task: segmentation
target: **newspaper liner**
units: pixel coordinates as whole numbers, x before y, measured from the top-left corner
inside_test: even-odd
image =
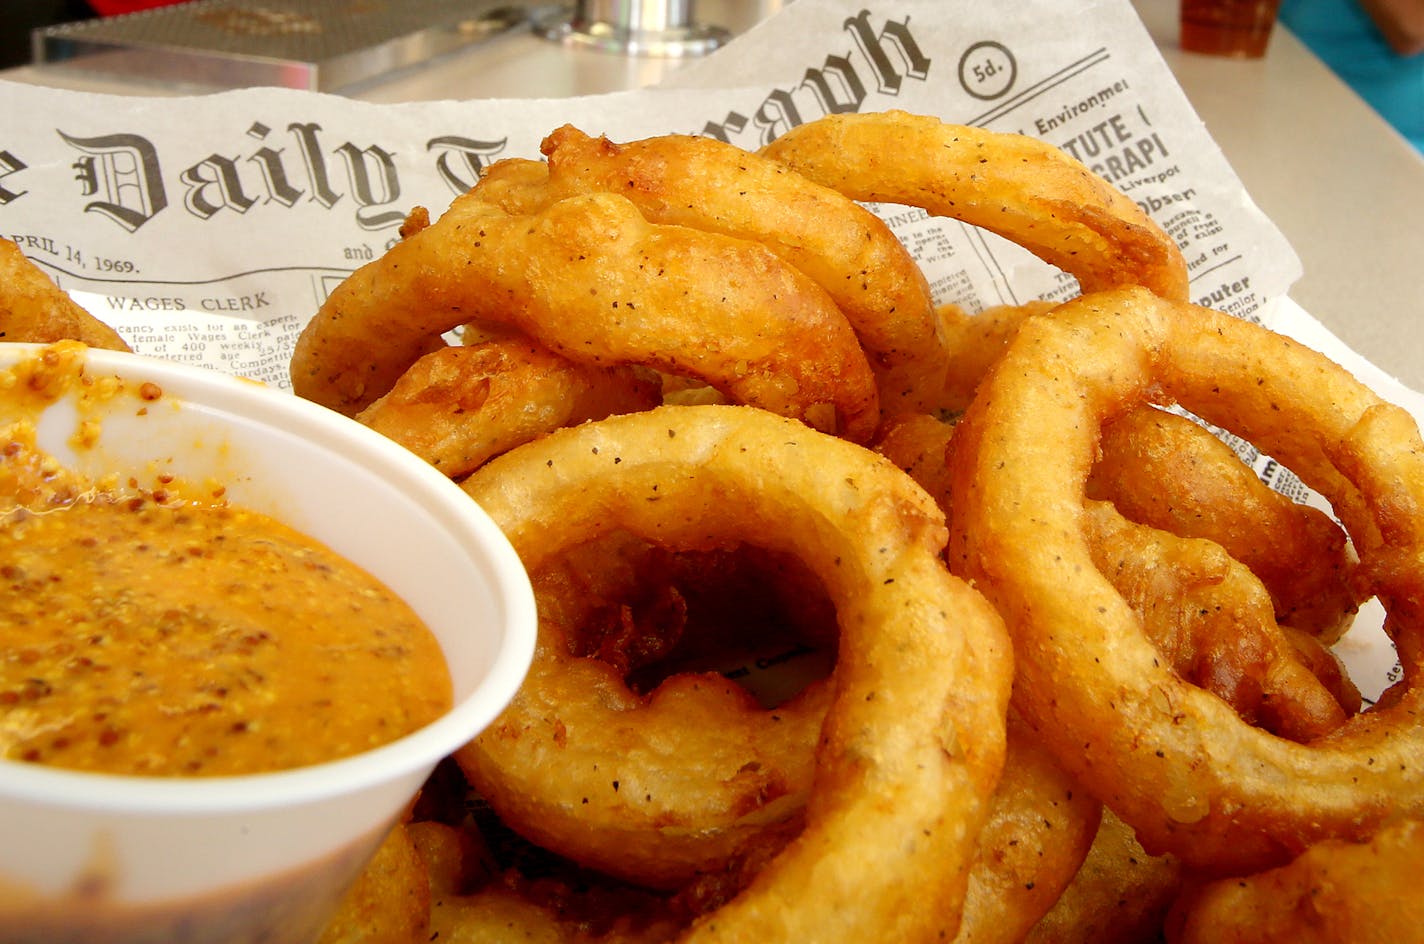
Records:
[[[1365,362],[1285,296],[1301,265],[1283,236],[1252,202],[1179,87],[1128,0],[1061,0],[1014,7],[960,0],[822,0],[792,4],[710,56],[687,64],[657,88],[575,98],[374,104],[316,93],[264,88],[177,98],[128,98],[0,82],[0,229],[89,310],[114,327],[141,353],[205,366],[289,389],[288,364],[297,335],[335,285],[393,244],[405,212],[419,204],[437,214],[493,160],[537,156],[541,137],[564,122],[619,141],[668,132],[708,134],[754,150],[786,129],[829,113],[903,109],[995,131],[1027,133],[1065,149],[1135,200],[1178,242],[1188,262],[1193,300],[1297,337],[1346,365],[1382,395],[1424,417],[1424,399]],[[970,309],[1078,294],[1076,281],[995,235],[902,206],[873,206],[917,257],[939,301]],[[1365,695],[1377,695],[1399,672],[1373,603],[1338,649]],[[1264,479],[1286,494],[1325,506],[1291,474],[1233,438]],[[730,670],[734,675],[783,677],[791,665],[815,655],[793,650]]]

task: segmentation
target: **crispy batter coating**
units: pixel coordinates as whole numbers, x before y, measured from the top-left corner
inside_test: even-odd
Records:
[[[1187,417],[1157,409],[1134,409],[1103,427],[1100,458],[1088,483],[1088,495],[1110,499],[1129,519],[1183,536],[1211,539],[1254,572],[1271,592],[1278,621],[1332,643],[1349,628],[1358,609],[1352,556],[1344,531],[1324,511],[1295,502],[1266,485],[1226,443]]]
[[[947,457],[953,434],[953,425],[935,415],[923,414],[909,414],[887,420],[872,448],[885,456],[908,474],[935,499],[936,503],[948,514],[949,502],[949,479]]]
[[[548,165],[511,158],[486,168],[475,191],[511,213],[530,213],[568,195],[603,191],[626,195],[651,222],[686,226],[758,242],[813,279],[830,295],[857,333],[879,377],[882,408],[890,413],[928,408],[944,370],[945,349],[933,310],[929,287],[916,261],[882,220],[839,192],[816,184],[775,161],[705,136],[663,135],[622,143],[592,137],[567,124],[546,137],[541,146]]]
[[[841,624],[834,692],[817,745],[814,789],[806,805],[806,827],[727,904],[698,919],[681,940],[815,940],[837,935],[912,942],[956,927],[978,833],[1003,762],[1008,665],[997,620],[972,589],[950,577],[941,560],[943,514],[911,480],[872,452],[754,408],[733,406],[663,407],[555,432],[485,464],[464,486],[502,527],[531,570],[564,548],[619,527],[666,545],[703,547],[752,536],[760,546],[797,555],[821,578]],[[644,762],[671,745],[648,744],[620,711],[601,705],[605,690],[594,690],[595,697],[560,705],[555,717],[514,704],[490,731],[457,754],[462,767],[506,822],[591,835],[601,806],[610,825],[657,831],[664,787],[702,752],[685,740],[692,731],[712,734],[735,723],[723,709],[682,730],[675,764]],[[601,739],[594,771],[586,764],[551,766],[581,751],[569,738],[569,724],[601,714],[604,720],[587,728]],[[629,847],[629,836],[603,836],[616,850]],[[500,760],[491,750],[524,749]]]
[[[1186,537],[1207,538],[1221,545],[1262,580],[1274,600],[1278,621],[1332,644],[1350,627],[1361,599],[1355,583],[1352,554],[1344,532],[1325,512],[1293,501],[1266,485],[1222,440],[1187,417],[1153,408],[1136,408],[1104,426],[1100,444],[1101,454],[1088,483],[1089,496],[1112,501],[1129,519]],[[950,304],[939,308],[951,354],[943,408],[960,413],[1027,317],[1052,312],[1053,304],[1038,301],[1019,306],[1000,306],[972,315]]]
[[[1049,912],[1033,928],[1024,939],[1024,944],[1160,944],[1163,920],[1185,881],[1183,865],[1171,855],[1150,856],[1141,846],[1132,831],[1118,816],[1105,809],[1083,866]]]
[[[971,873],[964,913],[955,944],[1017,944],[1054,904],[1078,872],[1090,850],[1100,822],[1101,805],[1072,778],[1065,774],[1030,731],[1010,712],[1008,750],[1003,773],[993,798],[990,818],[979,835],[977,856]]]
[[[477,345],[444,347],[417,360],[386,394],[358,414],[357,419],[420,456],[451,478],[462,478],[491,457],[554,429],[614,414],[651,408],[661,401],[658,379],[629,366],[604,368],[574,362],[554,354],[528,338],[514,337]]]
[[[1343,530],[1324,511],[1293,501],[1265,484],[1221,439],[1187,417],[1154,408],[1134,408],[1104,426],[1100,443],[1101,454],[1088,483],[1088,496],[1111,501],[1131,520],[1182,536],[1214,540],[1258,576],[1272,596],[1278,621],[1330,643],[1337,641],[1351,625],[1361,598],[1354,579],[1353,557]],[[1000,306],[972,315],[950,304],[939,308],[951,354],[943,408],[960,413],[1027,317],[1051,312],[1053,305],[1038,301],[1019,306]]]
[[[316,944],[407,944],[427,939],[431,907],[430,880],[426,866],[417,849],[405,824],[398,824],[392,828],[347,893]]]
[[[887,111],[828,115],[793,128],[763,148],[762,153],[856,200],[906,204],[981,227],[1014,241],[1047,262],[1075,276],[1084,293],[1125,286],[1144,286],[1173,301],[1187,299],[1187,270],[1177,244],[1128,197],[1061,150],[1034,138],[945,123],[934,117]]]
[[[944,388],[938,405],[940,409],[955,414],[962,412],[969,404],[979,383],[1006,348],[1022,321],[1033,315],[1045,313],[1055,307],[1055,303],[1044,300],[1034,300],[1024,304],[994,306],[972,314],[953,304],[943,304],[936,309],[949,353],[949,361]]]
[[[1364,837],[1392,813],[1424,812],[1424,688],[1419,685],[1424,654],[1424,443],[1410,414],[1385,403],[1336,364],[1294,341],[1228,314],[1167,302],[1141,289],[1088,295],[1024,325],[956,428],[952,454],[951,565],[994,600],[1016,640],[1015,704],[1063,766],[1135,828],[1147,850],[1173,853],[1196,868],[1238,873],[1280,864],[1319,840]],[[1084,484],[1097,452],[1097,428],[1133,404],[1169,399],[1216,425],[1230,428],[1285,464],[1332,503],[1360,553],[1361,573],[1384,606],[1405,679],[1384,707],[1357,714],[1326,736],[1300,744],[1249,726],[1220,698],[1178,677],[1147,637],[1127,602],[1096,569],[1084,531]]]
[[[1142,619],[1145,632],[1176,673],[1223,698],[1248,721],[1300,742],[1329,733],[1360,708],[1360,696],[1335,656],[1314,637],[1278,624],[1275,608],[1261,581],[1215,542],[1132,522],[1109,501],[1090,502],[1083,520],[1094,563]],[[916,479],[949,512],[951,484],[947,458],[953,444],[953,425],[927,415],[911,415],[888,421],[875,447]],[[1189,504],[1194,500],[1179,480],[1158,481],[1150,489],[1145,480],[1118,478],[1103,483],[1115,497],[1140,491]],[[1319,547],[1302,551],[1301,569],[1311,568]],[[1195,424],[1190,424],[1199,436],[1220,442]],[[1125,444],[1104,445],[1107,452]],[[1252,484],[1261,484],[1247,469]]]
[[[648,223],[626,197],[601,193],[561,200],[533,215],[511,215],[469,195],[456,200],[440,219],[403,240],[340,284],[300,335],[290,368],[296,394],[353,415],[390,390],[401,374],[445,332],[472,319],[512,325],[572,361],[603,366],[638,364],[670,373],[695,375],[740,402],[750,403],[856,439],[868,439],[879,422],[878,396],[869,363],[846,319],[821,288],[759,244],[687,228]]]
[[[1419,940],[1424,924],[1424,897],[1419,894],[1419,863],[1424,860],[1424,823],[1417,819],[1403,819],[1387,824],[1365,841],[1325,841],[1307,850],[1290,864],[1258,874],[1216,881],[1182,896],[1166,924],[1169,944],[1397,944]]]
[[[1308,663],[1290,632],[1276,622],[1273,604],[1261,582],[1247,569],[1210,540],[1183,537],[1129,521],[1109,502],[1092,502],[1087,507],[1085,527],[1095,564],[1139,615],[1144,632],[1179,676],[1222,698],[1247,722],[1295,741],[1305,742],[1335,731],[1361,704],[1357,690],[1351,699],[1340,686],[1350,684],[1336,673],[1328,673],[1329,685],[1311,670],[1325,650],[1314,651]],[[1336,665],[1328,659],[1321,664],[1328,669]],[[1349,707],[1337,700],[1337,689]]]
[[[130,350],[128,343],[114,330],[80,307],[25,255],[14,242],[0,237],[0,341],[46,343],[62,340],[77,340],[91,347],[116,350]]]

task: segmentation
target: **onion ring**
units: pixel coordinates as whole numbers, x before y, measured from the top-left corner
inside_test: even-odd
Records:
[[[1223,441],[1187,417],[1157,409],[1137,409],[1115,419],[1102,430],[1100,456],[1088,482],[1087,495],[1110,500],[1129,519],[1186,537],[1211,539],[1256,574],[1273,597],[1277,620],[1331,644],[1350,627],[1358,608],[1357,591],[1352,582],[1353,567],[1344,532],[1325,512],[1296,502],[1265,484]]]
[[[1333,644],[1350,626],[1359,607],[1345,532],[1322,511],[1293,501],[1265,484],[1221,439],[1188,418],[1161,410],[1145,408],[1128,412],[1103,428],[1099,459],[1088,484],[1088,496],[1110,501],[1131,520],[1182,536],[1213,539],[1260,578],[1270,592],[1281,622]],[[943,408],[958,413],[967,407],[979,385],[1027,317],[1050,312],[1054,305],[1037,300],[1020,306],[997,306],[972,316],[949,304],[939,308],[951,356]]]
[[[95,348],[128,351],[131,347],[115,330],[86,311],[31,261],[13,241],[0,237],[0,341],[46,343],[73,339]]]
[[[1112,502],[1131,520],[1182,536],[1214,540],[1261,579],[1273,598],[1278,621],[1332,644],[1350,627],[1359,605],[1345,532],[1322,511],[1294,501],[1269,487],[1220,438],[1186,417],[1149,407],[1130,411],[1105,426],[1100,443],[1100,456],[1088,484],[1088,496]],[[939,307],[951,356],[942,407],[957,414],[967,407],[977,388],[1026,318],[1051,311],[1054,305],[1037,300],[1020,306],[999,306],[971,316],[951,304]]]
[[[1360,705],[1359,697],[1347,700],[1338,675],[1327,673],[1328,684],[1312,671],[1324,649],[1305,659],[1299,647],[1314,640],[1308,635],[1300,644],[1276,621],[1274,607],[1261,581],[1213,541],[1183,537],[1131,522],[1108,502],[1089,503],[1084,519],[1095,564],[1138,614],[1149,640],[1181,677],[1221,697],[1247,722],[1293,740],[1308,741],[1337,729]]]
[[[1149,639],[1182,676],[1224,698],[1243,718],[1298,741],[1329,733],[1360,708],[1360,696],[1330,652],[1313,637],[1277,624],[1273,602],[1259,579],[1212,540],[1185,537],[1126,519],[1110,501],[1089,502],[1083,521],[1094,563],[1140,616]],[[874,448],[912,476],[949,513],[952,487],[946,457],[952,447],[953,426],[925,414],[888,420]],[[1221,443],[1196,424],[1181,420],[1197,431],[1189,440],[1205,437],[1216,443],[1256,486],[1266,489]],[[1156,493],[1172,497],[1182,492],[1181,482],[1159,485]],[[1108,488],[1131,493],[1127,477],[1105,481]],[[1196,500],[1190,495],[1177,500],[1189,508]],[[1126,415],[1161,412],[1140,407]],[[1137,491],[1150,492],[1144,479]]]
[[[1288,941],[1292,944],[1391,944],[1418,939],[1424,920],[1424,902],[1418,894],[1418,864],[1424,857],[1424,821],[1405,818],[1387,824],[1366,841],[1322,841],[1285,866],[1245,877],[1219,880],[1184,893],[1173,906],[1166,925],[1166,940],[1173,944],[1213,944],[1227,940],[1236,944],[1266,944]]]
[[[1139,844],[1131,829],[1109,810],[1104,810],[1097,832],[1082,867],[1049,912],[1033,928],[1023,940],[1023,944],[1158,944],[1164,919],[1183,886],[1185,877],[1182,865],[1174,856],[1150,856]]]
[[[629,198],[650,222],[685,226],[758,242],[814,280],[829,294],[855,329],[879,377],[882,409],[892,412],[927,408],[945,372],[945,352],[928,285],[917,263],[883,221],[839,192],[814,183],[776,162],[709,137],[672,134],[619,143],[589,136],[567,124],[547,136],[540,146],[548,165],[517,159],[502,160],[485,168],[474,192],[511,213],[535,213],[555,200],[578,194],[609,191]]]
[[[356,418],[432,464],[452,479],[462,478],[490,458],[553,429],[619,413],[648,409],[660,403],[660,382],[629,367],[604,368],[575,363],[552,353],[528,338],[512,337],[477,345],[443,347],[417,360],[386,394],[359,413]]]
[[[1186,264],[1175,242],[1127,196],[1061,150],[1034,138],[945,123],[936,118],[895,111],[833,114],[796,126],[762,148],[761,153],[856,200],[905,204],[980,227],[1014,241],[1043,260],[1075,276],[1083,293],[1138,284],[1172,300],[1186,300],[1188,289]]]
[[[804,829],[731,902],[696,921],[684,939],[809,940],[848,936],[900,941],[954,932],[978,833],[1003,762],[1009,656],[998,617],[971,588],[949,576],[941,559],[943,513],[908,478],[869,451],[759,410],[737,406],[665,407],[555,432],[490,462],[468,479],[464,487],[498,521],[531,570],[556,551],[618,526],[668,546],[705,546],[752,533],[759,545],[796,554],[823,580],[841,621],[835,695],[824,720]],[[585,829],[590,810],[629,788],[640,802],[646,792],[605,766],[587,792],[543,808]],[[479,738],[456,757],[475,781],[484,781],[483,741]],[[616,753],[602,761],[617,768],[625,759]],[[546,770],[539,775],[547,784],[560,778]]]
[[[1057,303],[1044,300],[1034,300],[1021,305],[1006,305],[992,306],[972,315],[954,304],[942,304],[936,309],[949,352],[949,363],[944,387],[938,405],[941,410],[954,414],[962,413],[968,406],[978,385],[1001,355],[1021,323],[1028,317],[1050,311]]]
[[[387,391],[442,333],[473,319],[511,325],[572,361],[598,365],[638,364],[666,372],[696,375],[740,403],[750,403],[859,440],[872,436],[880,417],[873,373],[848,322],[820,288],[759,244],[683,227],[650,225],[627,199],[608,193],[568,198],[532,215],[510,215],[468,194],[455,200],[445,213],[348,277],[328,298],[298,338],[290,369],[296,394],[353,416]]]
[[[1065,768],[1136,829],[1149,852],[1172,852],[1194,867],[1239,873],[1279,864],[1319,840],[1364,837],[1390,813],[1424,810],[1424,690],[1417,684],[1424,654],[1424,444],[1410,415],[1380,399],[1333,362],[1283,336],[1219,312],[1165,301],[1140,288],[1086,296],[1024,325],[957,428],[952,453],[951,565],[994,600],[1016,641],[1015,704]],[[1356,715],[1328,736],[1300,745],[1246,725],[1224,702],[1175,676],[1149,641],[1129,606],[1094,566],[1083,528],[1084,488],[1104,421],[1138,404],[1166,397],[1254,442],[1330,500],[1360,553],[1362,578],[1383,604],[1405,675],[1384,706]]]

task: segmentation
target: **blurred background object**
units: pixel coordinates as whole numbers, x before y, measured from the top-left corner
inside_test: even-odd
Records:
[[[100,16],[113,16],[166,6],[174,5],[185,0],[89,0],[90,5]]]
[[[31,55],[31,31],[35,28],[76,21],[95,16],[95,11],[83,0],[3,0],[0,4],[0,68],[29,62]]]
[[[1280,15],[1282,21],[1302,42],[1400,132],[1420,153],[1424,155],[1424,0],[1283,0]]]
[[[1180,44],[1185,51],[1238,58],[1260,58],[1265,55],[1277,17],[1280,0],[1180,0]]]
[[[627,55],[673,57],[703,55],[723,44],[730,36],[725,26],[704,24],[697,21],[693,8],[693,0],[578,0],[571,9],[558,9],[539,21],[539,31],[545,38]]]
[[[27,63],[31,60],[31,34],[34,29],[99,17],[116,15],[177,4],[186,0],[0,0],[0,68]]]
[[[80,70],[193,89],[215,89],[266,86],[332,91],[417,66],[426,66],[444,54],[473,45],[516,26],[529,27],[532,6],[527,0],[183,0],[88,0],[109,8],[149,3],[147,11],[61,23],[35,31],[31,61],[48,66]]]

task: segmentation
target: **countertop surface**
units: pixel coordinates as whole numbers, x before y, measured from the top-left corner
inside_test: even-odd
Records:
[[[1177,44],[1176,0],[1134,0],[1134,5],[1188,97],[1256,203],[1285,233],[1302,260],[1305,273],[1289,294],[1353,349],[1415,390],[1424,388],[1424,159],[1288,31],[1278,27],[1264,60],[1223,59],[1183,52]],[[443,55],[426,67],[405,70],[341,90],[344,95],[375,102],[492,97],[559,97],[655,85],[683,60],[629,57],[552,42],[519,28],[465,51]],[[696,20],[741,31],[781,6],[781,0],[703,0],[695,6]],[[124,85],[83,75],[27,66],[0,72],[0,78],[99,91],[164,94],[176,89]]]
[[[1302,260],[1304,274],[1290,292],[1292,298],[1359,353],[1415,390],[1424,391],[1424,158],[1284,27],[1275,30],[1265,59],[1254,61],[1223,59],[1183,52],[1177,44],[1176,0],[1135,0],[1136,8],[1198,114],[1255,201],[1286,235]]]

